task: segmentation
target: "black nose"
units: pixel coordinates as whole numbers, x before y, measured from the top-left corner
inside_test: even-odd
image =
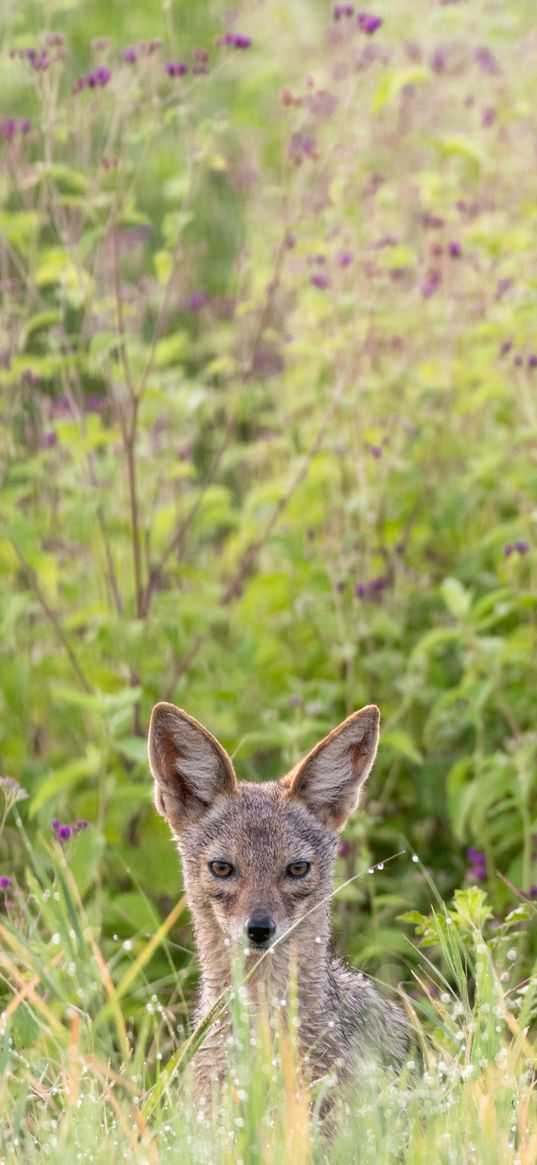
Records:
[[[273,919],[269,916],[261,912],[254,912],[246,923],[246,932],[249,941],[257,945],[266,945],[276,932],[276,925]]]

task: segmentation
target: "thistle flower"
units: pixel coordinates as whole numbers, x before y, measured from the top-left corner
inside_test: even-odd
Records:
[[[166,63],[165,68],[167,75],[172,78],[186,75],[188,72],[188,67],[186,63],[181,61],[170,61]]]
[[[93,89],[105,87],[109,82],[111,78],[111,71],[105,66],[99,66],[98,68],[76,79],[73,85],[72,90],[75,94],[85,89]]]
[[[12,880],[9,876],[3,875],[0,878],[0,889],[4,891],[8,890],[12,884]]]
[[[227,46],[242,50],[250,48],[252,44],[252,38],[243,34],[229,32],[221,36],[216,38],[215,43],[219,46]]]
[[[383,22],[381,18],[371,13],[364,11],[360,11],[357,19],[359,28],[367,35],[369,36],[373,34],[382,26]]]
[[[16,135],[24,135],[28,133],[30,129],[30,122],[28,118],[23,118],[5,117],[0,123],[0,130],[5,141],[11,141]]]
[[[310,278],[310,284],[320,290],[326,290],[330,285],[330,281],[326,275],[319,273],[315,273]]]

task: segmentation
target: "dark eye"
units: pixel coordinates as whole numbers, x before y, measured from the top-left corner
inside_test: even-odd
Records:
[[[311,868],[311,863],[305,860],[291,863],[287,866],[286,871],[287,875],[294,878],[300,878],[306,875]]]
[[[223,860],[215,860],[208,863],[210,871],[217,877],[222,878],[228,878],[233,872],[233,867],[230,863]]]

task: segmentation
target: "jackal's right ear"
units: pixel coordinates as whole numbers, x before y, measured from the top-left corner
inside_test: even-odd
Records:
[[[177,833],[200,818],[218,795],[235,793],[237,781],[231,760],[217,740],[198,721],[172,704],[161,702],[154,707],[151,718],[148,740],[149,763],[155,780],[155,802],[157,810],[166,817],[172,829]]]

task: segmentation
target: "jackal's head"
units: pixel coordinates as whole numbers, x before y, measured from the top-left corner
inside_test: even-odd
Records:
[[[245,937],[250,947],[263,948],[281,937],[291,927],[299,948],[307,933],[318,934],[322,915],[328,920],[328,910],[312,910],[330,894],[337,835],[358,803],[360,790],[374,762],[378,739],[379,711],[373,704],[354,713],[327,736],[280,781],[257,784],[237,780],[230,757],[216,739],[189,714],[169,703],[158,703],[153,711],[149,734],[149,761],[155,781],[155,800],[158,811],[166,817],[177,840],[183,863],[185,886],[198,936],[212,943],[235,944]]]

